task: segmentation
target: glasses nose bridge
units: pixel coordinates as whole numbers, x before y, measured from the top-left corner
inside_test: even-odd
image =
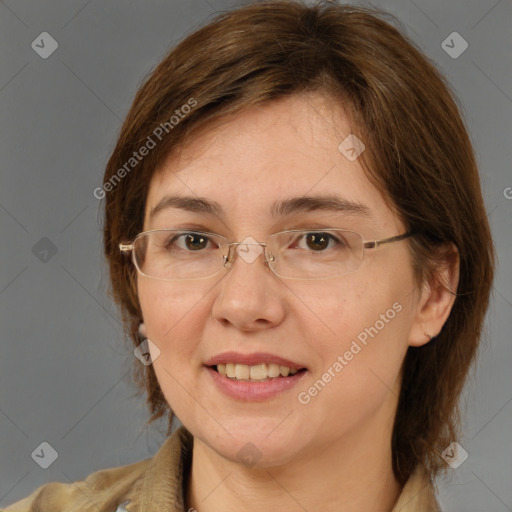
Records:
[[[252,238],[253,237],[247,237],[243,242],[234,242],[226,244],[228,250],[228,254],[223,256],[224,262],[223,267],[230,269],[234,261],[236,252],[246,263],[253,263],[260,255],[259,250],[257,254],[253,252],[251,255],[249,249],[245,251],[232,250],[233,247],[246,246],[259,246],[263,248],[264,263],[268,265],[274,259],[272,255],[267,253],[267,248],[268,246],[267,241],[263,242],[259,242]],[[244,241],[249,238],[250,238],[250,241]],[[242,255],[241,252],[247,253]]]

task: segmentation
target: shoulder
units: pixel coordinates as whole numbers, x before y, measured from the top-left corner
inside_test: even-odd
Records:
[[[180,427],[171,434],[153,457],[128,465],[101,470],[91,474],[85,480],[68,483],[52,482],[39,487],[25,498],[8,506],[0,512],[53,512],[57,511],[76,512],[135,512],[153,510],[171,510],[174,504],[183,502],[181,492],[183,478],[189,467],[193,437],[184,427]]]
[[[66,510],[105,512],[115,512],[119,503],[130,493],[140,486],[145,473],[151,463],[151,459],[147,459],[129,465],[101,470],[90,474],[85,480],[68,483],[53,482],[40,486],[25,498],[5,508],[1,512],[28,512]]]

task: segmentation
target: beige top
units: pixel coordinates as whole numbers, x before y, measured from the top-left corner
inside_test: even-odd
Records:
[[[193,442],[193,436],[183,427],[179,427],[163,444],[157,453],[151,458],[128,465],[99,471],[91,474],[85,480],[71,483],[61,483],[53,482],[41,486],[27,497],[5,508],[2,512],[55,512],[59,511],[76,512],[184,512],[184,475],[189,475]],[[392,512],[441,512],[435,498],[433,485],[424,470],[417,469],[407,482]]]

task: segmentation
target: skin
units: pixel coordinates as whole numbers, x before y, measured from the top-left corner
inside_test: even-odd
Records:
[[[417,285],[406,240],[368,251],[357,273],[322,281],[295,281],[278,278],[259,259],[249,264],[237,256],[230,271],[198,281],[167,282],[138,275],[138,292],[148,337],[162,351],[154,363],[156,375],[170,407],[194,436],[192,469],[186,493],[187,505],[202,512],[259,510],[263,507],[282,511],[313,510],[390,512],[401,491],[391,466],[391,434],[400,386],[400,369],[408,346],[420,346],[430,340],[424,333],[437,334],[448,317],[454,297],[434,282]],[[340,153],[338,145],[353,129],[341,106],[319,94],[296,95],[248,110],[199,135],[178,155],[172,155],[155,174],[148,193],[144,230],[185,225],[224,235],[231,241],[242,241],[247,235],[261,241],[270,234],[287,229],[325,225],[348,228],[360,233],[366,241],[405,233],[404,225],[387,206],[380,192],[368,181],[358,159],[351,162]],[[266,351],[307,365],[308,372],[298,386],[273,398],[249,403],[227,397],[218,390],[202,364],[213,355],[230,350],[246,353]],[[371,217],[328,211],[316,211],[275,219],[269,217],[271,203],[291,196],[333,194],[369,207]],[[308,390],[349,347],[358,334],[376,322],[397,301],[403,308],[308,404],[299,403],[297,393]],[[149,210],[170,193],[203,197],[220,203],[225,213],[222,218],[170,208],[149,219]],[[261,458],[252,468],[240,463],[236,453],[249,442],[257,447]],[[443,271],[453,290],[457,286],[457,268],[446,267]]]

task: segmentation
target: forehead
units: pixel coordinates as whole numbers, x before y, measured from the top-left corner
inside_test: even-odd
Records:
[[[244,111],[223,121],[210,129],[197,135],[177,154],[171,154],[156,171],[151,183],[147,200],[145,224],[149,225],[149,214],[168,194],[207,198],[219,204],[227,217],[243,220],[268,218],[278,201],[298,196],[335,195],[348,202],[366,204],[376,224],[391,222],[394,216],[385,203],[380,192],[369,182],[358,159],[351,161],[339,149],[340,143],[356,131],[341,105],[319,94],[309,94],[292,96]]]

